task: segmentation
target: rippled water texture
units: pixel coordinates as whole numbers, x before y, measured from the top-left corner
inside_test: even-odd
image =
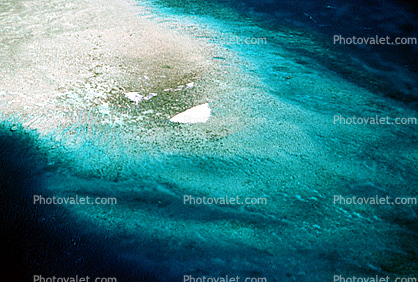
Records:
[[[347,277],[411,275],[417,268],[417,206],[334,205],[333,195],[366,197],[378,195],[395,197],[414,196],[417,182],[417,125],[334,125],[334,116],[393,117],[418,117],[414,108],[379,94],[361,85],[372,75],[371,82],[379,84],[371,72],[356,73],[364,81],[359,84],[323,64],[322,57],[342,69],[344,60],[336,57],[323,35],[287,25],[275,30],[256,25],[230,7],[220,5],[218,14],[194,15],[155,6],[151,3],[102,0],[0,1],[0,69],[1,159],[5,168],[1,174],[4,206],[6,240],[25,242],[22,258],[28,277],[34,274],[53,275],[114,274],[121,281],[183,281],[183,275],[218,277],[222,276],[265,277],[270,281],[331,281],[334,274]],[[26,200],[35,194],[65,197],[78,196],[117,197],[118,205],[34,206]],[[199,197],[266,197],[267,205],[184,205],[184,195]],[[206,123],[188,124],[170,123],[170,118],[192,107],[206,103],[210,106],[211,116]],[[216,40],[224,36],[249,36],[254,34],[273,38],[271,44],[252,46],[224,46]],[[136,94],[148,98],[131,101]],[[15,209],[28,212],[16,216]],[[310,51],[301,56],[302,48]]]

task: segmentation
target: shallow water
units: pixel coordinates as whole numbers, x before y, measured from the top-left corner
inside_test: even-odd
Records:
[[[343,20],[329,18],[331,13],[349,17],[355,8],[344,2],[335,3],[338,9],[320,7],[311,3],[241,2],[155,1],[138,3],[136,8],[122,1],[95,0],[88,3],[59,0],[46,4],[41,1],[2,3],[0,49],[0,92],[2,121],[2,162],[6,168],[1,175],[5,218],[5,240],[25,247],[11,261],[8,275],[20,276],[12,271],[23,265],[22,280],[34,275],[53,276],[114,276],[120,281],[183,281],[184,277],[258,277],[273,281],[330,281],[335,277],[413,276],[416,269],[417,205],[340,205],[332,203],[335,195],[366,197],[413,197],[417,181],[417,125],[335,124],[334,117],[417,117],[415,104],[416,80],[414,46],[402,47],[402,56],[392,50],[333,45],[330,36],[335,30],[350,31]],[[117,205],[32,205],[27,201],[35,194],[64,197],[81,196],[117,198]],[[267,199],[267,205],[189,205],[184,203],[184,196],[198,197],[250,197]],[[173,124],[168,119],[185,110],[208,101],[212,111],[211,119],[201,124]],[[267,45],[224,45],[220,39],[232,37],[267,37]],[[125,97],[126,92],[157,93],[150,99],[136,104]],[[412,13],[399,9],[404,16],[393,24],[417,26]],[[351,30],[367,25],[360,12]],[[326,18],[330,29],[317,25]],[[377,20],[367,22],[368,27],[380,26]],[[397,33],[390,26],[378,31]],[[13,210],[27,211],[14,217]],[[386,6],[382,18],[391,12]],[[193,81],[193,88],[185,87]]]

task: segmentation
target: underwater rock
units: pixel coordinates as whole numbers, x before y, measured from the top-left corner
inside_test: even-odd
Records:
[[[11,132],[14,132],[18,130],[18,126],[17,125],[13,125],[10,129]]]

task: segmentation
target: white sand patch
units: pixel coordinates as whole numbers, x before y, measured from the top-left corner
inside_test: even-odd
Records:
[[[183,112],[178,114],[170,119],[171,122],[182,123],[204,123],[208,120],[210,116],[211,110],[208,103],[206,103],[201,105],[193,107]]]
[[[0,91],[5,94],[0,96],[0,112],[6,117],[16,115],[22,116],[23,126],[38,130],[41,136],[52,134],[67,152],[77,151],[80,157],[85,152],[90,158],[71,158],[73,163],[80,161],[82,170],[87,169],[93,173],[107,167],[102,174],[111,173],[114,167],[123,167],[127,157],[121,158],[121,151],[135,160],[144,152],[176,152],[177,148],[207,151],[206,146],[195,144],[229,136],[243,129],[243,125],[239,123],[209,122],[210,109],[202,106],[203,111],[196,116],[205,126],[198,126],[192,130],[175,127],[170,119],[183,110],[207,103],[212,103],[218,117],[242,120],[251,116],[250,96],[260,92],[257,78],[251,78],[241,71],[238,58],[227,50],[208,42],[194,33],[197,28],[186,29],[174,19],[164,21],[149,13],[144,6],[136,7],[134,1],[116,0],[71,1],[56,0],[50,6],[39,0],[34,0],[29,7],[11,7],[8,16],[0,18],[0,26],[11,26],[0,37],[3,43],[0,47]],[[105,150],[110,160],[102,158],[102,154],[92,155],[90,146],[97,146],[98,151]],[[22,12],[26,15],[24,21],[17,20]],[[212,60],[213,57],[224,57],[224,61]],[[52,16],[58,20],[49,21],[45,19]],[[36,17],[26,16],[36,13]],[[205,30],[208,37],[211,31]]]
[[[175,96],[171,91],[161,98],[166,103],[156,103],[143,110],[153,110],[164,113],[168,116],[179,107],[184,107],[184,95],[186,90],[191,91],[195,81],[212,74],[217,66],[211,60],[212,52],[209,45],[189,34],[177,31],[154,18],[144,16],[145,11],[133,1],[124,1],[95,0],[86,2],[77,0],[66,1],[57,0],[50,4],[35,0],[28,6],[11,5],[2,7],[8,16],[0,18],[0,25],[10,27],[1,34],[0,57],[0,90],[9,94],[1,98],[0,110],[5,114],[44,115],[44,111],[58,116],[63,112],[84,112],[95,111],[107,103],[111,115],[116,119],[120,117],[120,111],[115,113],[114,109],[125,110],[146,101],[150,102],[165,89],[177,89]],[[56,128],[62,120],[51,118],[46,122],[32,127],[44,133],[49,133],[51,128]],[[193,104],[196,97],[190,97],[189,101]],[[21,14],[25,14],[24,20],[20,20]],[[70,125],[72,121],[66,122],[64,119],[64,124]],[[7,107],[2,105],[14,105]]]
[[[139,94],[139,92],[126,92],[125,94],[125,98],[126,97],[131,100],[135,102],[136,104],[137,106],[138,104],[144,97],[144,96]]]

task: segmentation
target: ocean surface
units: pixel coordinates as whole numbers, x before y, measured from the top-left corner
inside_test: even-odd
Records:
[[[99,281],[301,281],[343,281],[348,278],[412,278],[418,276],[418,205],[417,201],[418,165],[418,44],[418,12],[413,1],[252,1],[90,0],[10,1],[0,0],[0,243],[2,281],[47,281],[85,277]],[[169,120],[186,109],[207,103],[212,113],[206,123],[174,123]],[[387,38],[409,40],[406,44],[372,44],[373,39]],[[340,44],[336,37],[348,41],[355,37],[371,44]],[[83,204],[79,200],[86,197],[105,201]]]

